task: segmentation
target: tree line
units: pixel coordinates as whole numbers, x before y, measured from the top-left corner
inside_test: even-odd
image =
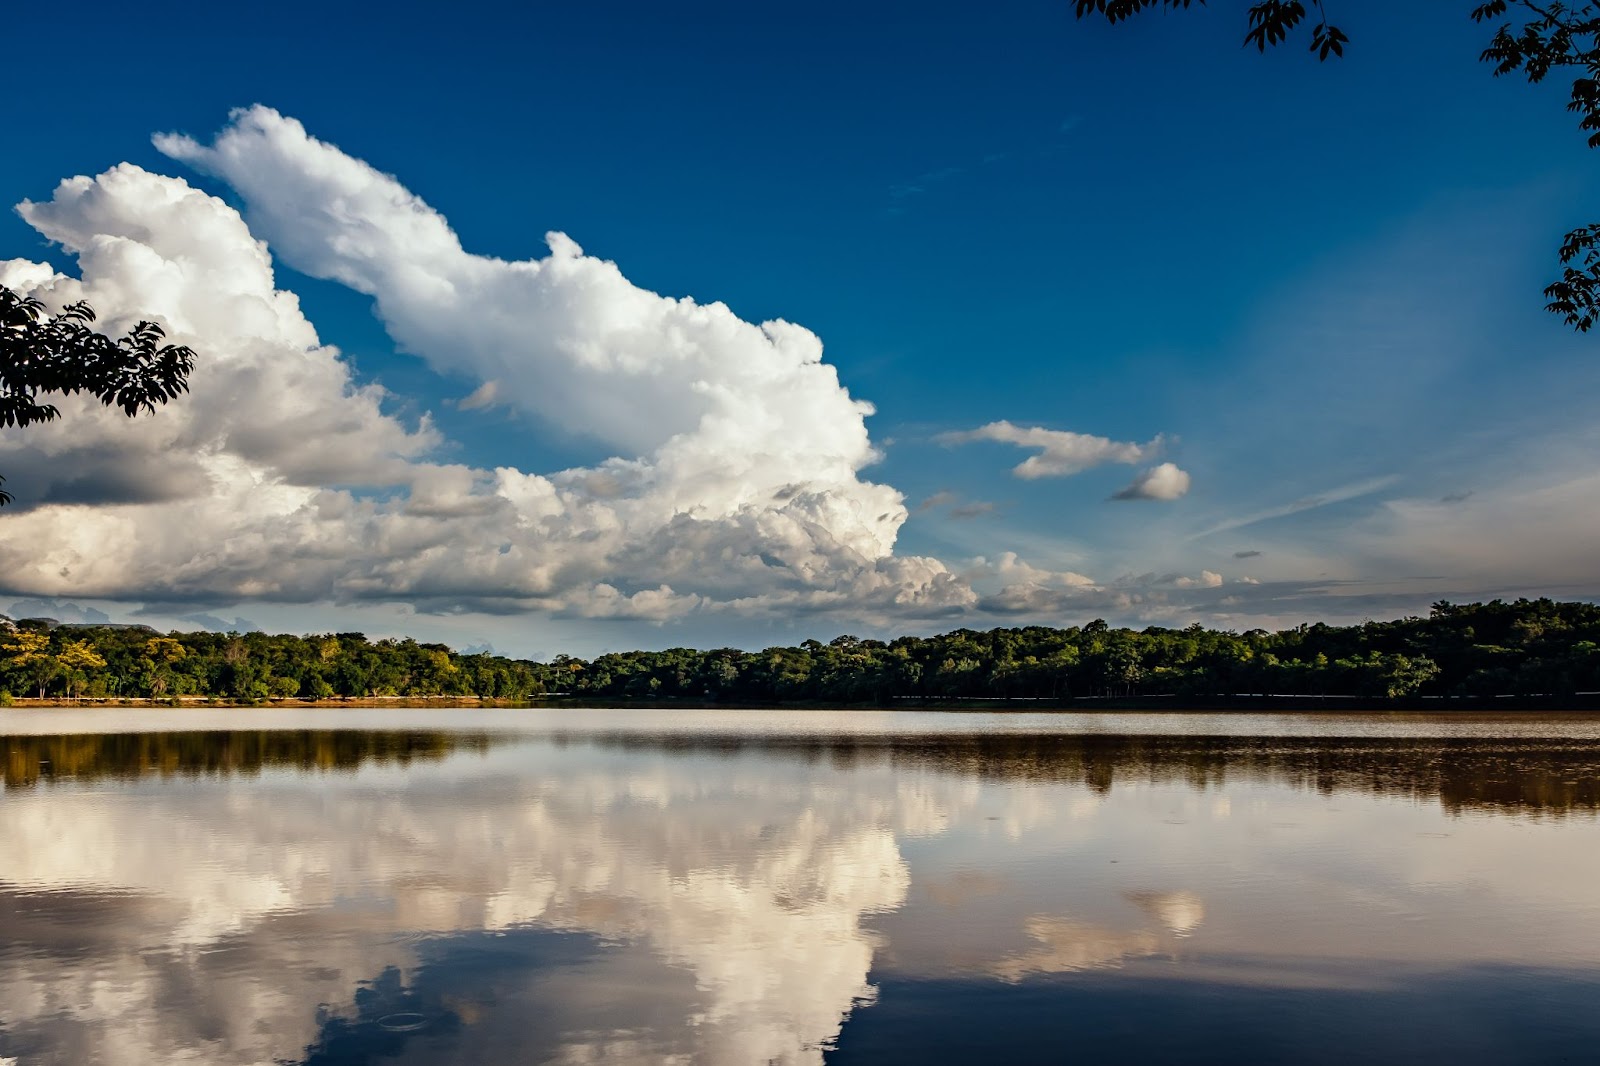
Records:
[[[0,631],[0,696],[179,699],[187,696],[256,703],[277,698],[472,697],[517,703],[548,696],[623,702],[798,703],[892,706],[904,701],[1133,699],[1159,697],[1202,702],[1244,694],[1399,700],[1426,697],[1546,696],[1564,698],[1600,691],[1600,605],[1520,599],[1463,605],[1437,602],[1427,616],[1345,626],[1306,624],[1275,632],[1179,628],[1117,629],[1098,619],[1081,626],[961,629],[935,636],[874,640],[848,636],[760,650],[678,648],[608,653],[589,660],[560,655],[547,662],[456,652],[444,645],[340,633],[307,636],[197,632],[160,634],[143,627],[73,626],[26,620]]]
[[[467,696],[520,702],[545,692],[540,665],[488,654],[458,654],[442,644],[424,644],[411,639],[370,641],[361,632],[303,636],[259,633],[172,632],[164,635],[142,626],[77,626],[22,620],[8,633],[0,632],[0,696],[180,699],[184,697],[208,697],[249,703],[286,698],[322,699],[391,696]]]

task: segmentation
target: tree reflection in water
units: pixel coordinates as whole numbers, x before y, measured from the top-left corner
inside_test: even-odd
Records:
[[[827,762],[841,768],[878,763],[932,766],[940,771],[997,780],[1079,783],[1105,794],[1119,781],[1186,785],[1199,790],[1220,788],[1232,780],[1271,782],[1330,795],[1339,790],[1438,800],[1447,811],[1486,810],[1556,815],[1600,811],[1600,743],[1543,738],[1316,738],[1022,734],[883,734],[855,737],[557,733],[555,741],[590,743],[624,750],[733,755],[744,753]],[[475,731],[258,730],[76,735],[0,736],[6,755],[3,784],[11,789],[57,779],[132,779],[148,774],[187,776],[253,775],[267,768],[350,771],[366,763],[406,765],[414,760],[440,760],[459,752],[485,753],[492,745],[516,740],[515,734]]]
[[[1447,811],[1484,810],[1557,815],[1600,812],[1600,742],[1510,738],[1321,738],[951,733],[944,735],[886,733],[863,737],[696,735],[590,736],[590,742],[632,750],[771,755],[826,762],[840,768],[871,765],[922,766],[983,779],[1083,784],[1099,794],[1109,793],[1117,783],[1183,784],[1197,790],[1220,789],[1231,781],[1270,783],[1331,795],[1341,790],[1439,801]]]
[[[310,770],[351,770],[368,763],[405,765],[414,760],[440,760],[456,752],[485,752],[492,742],[491,734],[477,732],[321,730],[262,730],[54,735],[0,736],[0,744],[6,753],[3,782],[6,788],[20,788],[63,777],[83,781],[136,778],[148,774],[167,776],[255,775],[267,768]]]

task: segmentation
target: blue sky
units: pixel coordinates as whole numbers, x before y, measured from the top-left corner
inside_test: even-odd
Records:
[[[1561,233],[1591,218],[1594,161],[1562,105],[1563,88],[1494,80],[1476,58],[1488,34],[1455,5],[1342,4],[1339,18],[1354,41],[1344,62],[1317,64],[1297,45],[1263,57],[1240,49],[1244,5],[1145,17],[1118,28],[1074,21],[1063,2],[1001,5],[566,5],[520,10],[279,4],[269,10],[89,5],[66,72],[58,49],[22,55],[13,77],[35,122],[25,150],[0,156],[0,194],[44,204],[60,180],[129,163],[220,197],[272,251],[277,280],[359,383],[383,386],[382,413],[413,431],[426,413],[437,437],[409,461],[553,474],[648,452],[541,415],[537,396],[463,411],[455,403],[488,380],[472,367],[394,339],[370,299],[284,250],[328,234],[295,229],[293,200],[157,150],[150,135],[174,130],[207,147],[235,109],[260,104],[398,181],[440,214],[474,256],[537,260],[555,229],[650,293],[723,302],[745,323],[782,319],[814,330],[848,394],[876,407],[865,425],[882,458],[855,473],[905,498],[892,556],[936,560],[971,594],[908,610],[835,581],[801,610],[759,601],[765,585],[688,593],[684,568],[651,570],[630,542],[586,569],[580,582],[699,596],[681,609],[597,613],[542,585],[509,602],[333,578],[294,590],[152,573],[144,584],[60,575],[49,539],[71,507],[128,522],[116,496],[28,499],[25,475],[76,454],[53,438],[0,437],[21,507],[11,515],[10,591],[164,622],[201,611],[278,628],[366,627],[534,654],[677,643],[760,643],[819,635],[1109,618],[1130,623],[1248,625],[1389,616],[1449,597],[1600,594],[1584,532],[1595,520],[1591,402],[1600,380],[1592,339],[1573,335],[1540,308]],[[997,440],[953,444],[949,435],[1000,422],[1157,448],[1055,477],[1014,477],[1028,451]],[[33,260],[77,278],[74,256],[15,213],[0,220],[0,259]],[[1189,475],[1175,499],[1107,500],[1161,462]],[[371,501],[411,497],[416,486],[353,475],[325,486]],[[137,535],[161,540],[174,489]],[[110,309],[131,286],[85,278]],[[274,537],[262,527],[217,530],[229,542]],[[478,534],[465,523],[445,539],[463,544]]]

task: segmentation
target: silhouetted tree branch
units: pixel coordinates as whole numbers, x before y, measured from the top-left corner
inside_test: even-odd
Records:
[[[114,340],[89,328],[96,316],[90,305],[81,300],[51,317],[40,302],[0,285],[0,428],[22,427],[59,418],[59,409],[40,398],[86,392],[108,406],[117,405],[130,417],[148,412],[186,390],[195,355],[186,345],[161,345],[165,332],[153,322],[142,321],[124,337]],[[13,499],[0,489],[0,507]]]
[[[1526,0],[1490,0],[1473,7],[1469,16],[1477,23],[1499,23],[1479,59],[1493,66],[1494,77],[1521,72],[1530,84],[1540,83],[1553,71],[1571,69],[1574,73],[1567,109],[1577,115],[1590,147],[1600,147],[1600,4]],[[1558,252],[1564,267],[1563,276],[1544,289],[1548,310],[1579,331],[1587,331],[1600,320],[1600,224],[1592,224],[1569,231]],[[1248,8],[1244,46],[1254,45],[1259,53],[1281,44],[1303,25],[1310,24],[1310,49],[1322,60],[1342,56],[1349,37],[1328,21],[1323,0],[1261,0]],[[1100,15],[1113,25],[1153,7],[1176,10],[1205,5],[1205,0],[1073,0],[1077,18]]]

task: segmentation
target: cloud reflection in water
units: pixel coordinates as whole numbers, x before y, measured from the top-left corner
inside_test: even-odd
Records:
[[[1599,967],[1600,916],[1579,887],[1600,878],[1595,819],[1583,784],[1550,786],[1594,753],[1541,747],[1479,751],[1497,792],[1439,765],[1438,746],[1116,737],[757,739],[709,736],[569,735],[378,743],[365,757],[309,759],[287,740],[238,748],[202,776],[139,775],[138,766],[164,766],[162,740],[116,741],[69,757],[80,777],[50,783],[9,775],[1,822],[0,1053],[30,1063],[355,1061],[393,1053],[402,1061],[820,1063],[853,1011],[873,1001],[884,979],[973,978],[1013,984],[1098,971],[1285,987],[1359,983],[1369,973],[1486,962]],[[1562,819],[1527,822],[1531,802],[1558,802]],[[382,1022],[410,1011],[425,1019],[415,1030]],[[304,744],[349,752],[363,747],[309,736]],[[10,737],[15,762],[42,750]]]

